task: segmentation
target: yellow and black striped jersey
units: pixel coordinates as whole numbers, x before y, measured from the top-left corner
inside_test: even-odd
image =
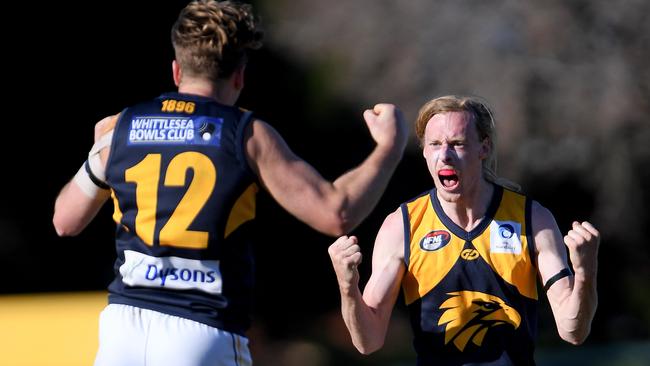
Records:
[[[469,232],[456,225],[444,212],[436,195],[435,189],[401,205],[405,230],[405,263],[407,268],[402,285],[414,332],[414,344],[418,357],[418,365],[454,365],[477,364],[502,365],[533,365],[534,338],[536,334],[537,300],[537,274],[531,232],[530,216],[531,200],[520,194],[495,186],[493,196],[485,216],[476,228]]]

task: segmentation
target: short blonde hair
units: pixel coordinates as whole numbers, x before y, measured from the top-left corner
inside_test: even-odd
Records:
[[[241,64],[246,62],[246,51],[250,49],[257,49],[261,47],[263,34],[257,27],[257,19],[253,16],[251,5],[227,1],[221,2],[210,0],[199,0],[190,2],[181,12],[171,31],[171,37],[175,52],[176,59],[184,73],[191,76],[204,77],[214,81],[220,78],[228,78]]]
[[[428,102],[421,107],[419,111],[415,126],[416,135],[422,145],[427,124],[434,115],[447,112],[465,112],[469,114],[474,122],[479,136],[479,141],[488,140],[489,150],[488,157],[482,161],[484,179],[489,181],[515,191],[520,191],[521,187],[517,184],[506,179],[498,177],[496,173],[497,168],[496,135],[496,129],[492,111],[489,108],[482,100],[476,97],[449,95],[436,98]]]

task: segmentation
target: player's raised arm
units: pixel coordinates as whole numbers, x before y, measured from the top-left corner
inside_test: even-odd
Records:
[[[553,312],[559,335],[566,341],[572,344],[580,344],[584,342],[590,332],[592,322],[598,303],[597,288],[597,256],[600,239],[600,233],[588,222],[574,222],[571,229],[563,239],[561,234],[550,211],[538,204],[533,204],[533,226],[536,247],[538,252],[538,262],[540,274]],[[567,246],[572,265],[570,269],[566,256]]]
[[[327,181],[309,164],[294,154],[283,139],[271,126],[257,119],[252,123],[246,148],[249,163],[262,183],[279,204],[299,219],[321,232],[334,236],[341,235],[348,232],[359,224],[371,211],[379,200],[403,154],[407,138],[407,129],[400,111],[392,104],[378,104],[371,110],[365,111],[364,116],[371,134],[377,145],[363,163],[340,176],[333,182]],[[353,147],[333,145],[332,149]]]
[[[361,253],[356,237],[342,236],[330,246],[329,252],[338,281],[341,298],[341,310],[344,321],[350,333],[353,343],[360,353],[369,354],[379,349],[383,346],[391,314],[397,298],[401,281],[405,271],[404,260],[404,244],[403,226],[401,212],[398,210],[387,217],[379,231],[375,243],[372,259],[372,273],[362,295],[358,287],[359,279],[358,266],[361,262]]]

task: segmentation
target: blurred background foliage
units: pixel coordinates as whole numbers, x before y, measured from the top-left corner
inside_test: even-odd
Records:
[[[650,234],[650,59],[650,2],[645,0],[493,1],[361,0],[330,2],[310,0],[261,0],[253,1],[266,32],[265,47],[253,55],[247,69],[246,87],[238,105],[255,111],[279,130],[293,149],[330,180],[362,161],[373,146],[360,114],[379,101],[398,104],[410,124],[425,101],[446,94],[473,94],[484,98],[493,109],[497,120],[500,175],[520,183],[524,191],[553,211],[563,233],[574,220],[592,220],[602,233],[598,282],[600,301],[591,336],[583,348],[570,348],[559,341],[549,307],[543,299],[539,323],[540,364],[559,364],[566,353],[601,364],[637,365],[638,355],[650,356],[650,247],[646,241]],[[107,3],[46,3],[32,9],[12,4],[6,13],[22,15],[23,27],[12,27],[6,50],[13,107],[7,114],[9,136],[24,147],[18,150],[3,146],[4,196],[0,216],[0,294],[102,290],[110,283],[114,258],[112,208],[107,206],[85,232],[75,238],[58,239],[50,223],[55,194],[75,172],[92,144],[94,122],[128,105],[173,89],[169,29],[186,1],[119,1]],[[359,356],[353,348],[339,314],[338,291],[326,248],[334,240],[314,232],[281,209],[265,192],[259,195],[257,258],[257,301],[251,345],[257,365],[413,365],[410,330],[400,298],[384,350],[368,357]],[[433,186],[414,137],[378,208],[352,233],[359,236],[365,258],[361,282],[368,280],[373,239],[384,217],[404,201]]]

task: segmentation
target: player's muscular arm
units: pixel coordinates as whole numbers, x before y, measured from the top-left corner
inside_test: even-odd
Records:
[[[53,223],[56,231],[59,236],[71,236],[79,234],[92,220],[99,211],[102,206],[110,196],[110,191],[103,189],[97,190],[96,194],[90,195],[82,189],[75,180],[72,180],[65,185],[56,198],[53,219]],[[119,115],[115,115],[104,118],[96,124],[94,136],[96,144],[103,137],[114,129],[116,123]],[[108,159],[110,148],[106,147],[99,152],[102,167],[104,168]]]
[[[403,225],[400,211],[398,210],[387,217],[379,231],[375,243],[372,260],[372,273],[362,295],[358,287],[359,275],[357,268],[361,261],[361,253],[355,237],[343,236],[330,246],[329,252],[338,281],[341,297],[341,308],[344,321],[349,331],[354,345],[362,354],[369,354],[381,348],[384,342],[391,314],[397,298],[401,281],[405,271],[403,256]]]
[[[358,225],[370,212],[378,201],[401,157],[406,143],[407,131],[399,111],[390,105],[377,105],[373,111],[366,111],[364,116],[377,146],[362,164],[345,173],[333,182],[327,181],[310,165],[293,153],[279,134],[272,127],[260,120],[253,121],[247,132],[246,152],[249,164],[258,176],[262,184],[276,200],[283,207],[293,215],[317,230],[333,236],[342,235]]]
[[[259,120],[255,120],[248,129],[250,133],[246,145],[247,156],[250,166],[256,173],[261,183],[279,204],[293,215],[321,232],[329,233],[339,230],[339,213],[343,204],[344,197],[336,191],[333,185],[322,177],[315,169],[293,153],[279,134],[269,125]]]
[[[548,285],[547,294],[561,339],[573,344],[581,344],[589,334],[592,320],[595,314],[598,300],[596,287],[597,265],[597,255],[600,237],[598,231],[588,222],[579,223],[574,221],[572,228],[567,235],[563,238],[551,213],[536,202],[533,206],[533,229],[538,258],[538,264],[541,278],[543,283]],[[572,271],[575,275],[564,276],[555,281],[554,277],[563,270],[569,267],[566,255],[567,247],[572,264]]]

